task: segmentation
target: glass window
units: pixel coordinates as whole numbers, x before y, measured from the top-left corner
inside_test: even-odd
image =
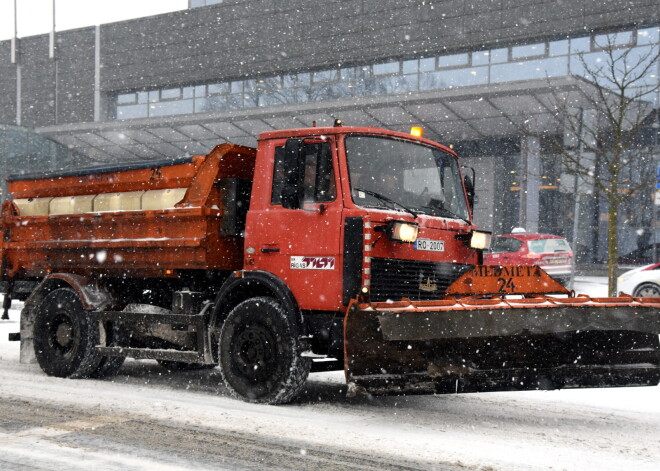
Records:
[[[296,74],[293,74],[289,75],[284,75],[283,78],[283,87],[286,88],[291,88],[296,86],[297,82],[297,76]]]
[[[284,94],[279,91],[275,90],[268,90],[270,91],[265,91],[259,95],[258,106],[268,106],[284,104],[289,103],[288,99],[289,99],[288,95]]]
[[[610,47],[610,44],[613,47],[617,47],[624,46],[632,44],[633,39],[633,35],[631,31],[627,31],[625,32],[621,32],[609,34],[597,35],[594,37],[594,41],[593,45],[595,49],[602,49]]]
[[[651,28],[643,29],[638,30],[637,35],[637,42],[639,45],[652,44],[656,44],[660,41],[659,38],[659,34],[660,28],[656,27]]]
[[[200,85],[194,87],[194,91],[195,95],[197,98],[204,97],[207,95],[206,89],[206,85]]]
[[[181,89],[179,88],[174,88],[170,89],[165,89],[160,91],[160,99],[163,100],[169,100],[180,99],[181,97]]]
[[[522,241],[509,237],[493,237],[491,244],[490,252],[495,253],[510,253],[518,251],[522,245]]]
[[[420,77],[420,90],[429,89],[436,89],[484,84],[488,83],[488,67],[473,67],[462,69],[452,69],[436,72],[432,74],[427,74]]]
[[[215,4],[219,4],[223,3],[224,0],[189,0],[189,8],[194,8],[213,5]]]
[[[573,53],[588,52],[590,49],[590,37],[582,37],[580,38],[574,38],[570,40],[570,52]]]
[[[305,144],[303,149],[304,155],[303,195],[304,201],[309,203],[320,202],[328,202],[336,199],[336,189],[330,144],[326,142],[316,143]],[[284,157],[284,146],[278,146],[275,150],[271,204],[280,205],[285,182]]]
[[[565,239],[540,239],[538,240],[534,240],[528,241],[528,247],[530,252],[539,254],[542,253],[548,253],[565,252],[570,251],[570,247],[568,243]]]
[[[243,90],[243,81],[232,81],[230,84],[230,89],[231,93],[241,93]]]
[[[276,76],[274,77],[268,77],[263,79],[259,81],[262,87],[266,89],[273,90],[281,89],[282,87],[282,77],[280,76]]]
[[[549,56],[567,55],[569,51],[569,40],[561,40],[559,41],[553,41],[549,43]]]
[[[432,71],[436,69],[436,58],[434,57],[430,57],[428,58],[424,58],[419,60],[419,68],[420,72],[423,72]]]
[[[143,91],[137,93],[138,103],[142,104],[146,104],[148,101],[148,92]]]
[[[453,156],[438,149],[407,141],[378,137],[354,135],[345,139],[352,195],[354,202],[360,206],[382,208],[405,212],[409,210],[441,217],[467,219],[468,212],[457,162]]]
[[[197,113],[205,112],[220,111],[228,109],[227,97],[223,95],[216,95],[211,97],[201,98],[195,99],[195,105],[194,112]]]
[[[418,90],[418,75],[410,75],[399,78],[398,82],[399,84],[399,91],[403,92],[406,91],[414,91]]]
[[[137,103],[137,98],[136,93],[130,93],[126,94],[121,94],[117,96],[117,103],[121,105],[122,104],[133,104]]]
[[[491,51],[490,57],[491,63],[503,63],[508,61],[508,48],[503,48],[499,49],[495,49]]]
[[[305,86],[310,85],[311,81],[311,74],[309,73],[299,73],[298,76],[298,85],[301,86]]]
[[[548,58],[539,60],[523,61],[515,63],[499,64],[491,66],[491,72],[490,79],[494,83],[529,79],[534,78],[543,78],[547,76],[563,76],[568,74],[568,55],[562,57]]]
[[[314,83],[332,82],[337,80],[337,70],[328,70],[324,71],[317,71],[312,74],[312,79]]]
[[[214,83],[216,84],[211,84],[207,85],[208,93],[209,95],[220,94],[224,94],[229,92],[229,83]]]
[[[149,116],[151,117],[193,113],[193,100],[179,100],[177,101],[167,101],[159,103],[153,103],[149,105]]]
[[[512,55],[512,59],[516,59],[530,57],[540,56],[546,54],[546,43],[535,43],[537,44],[532,44],[521,46],[512,47],[511,50]]]
[[[393,62],[381,64],[377,64],[373,65],[373,74],[375,75],[398,74],[400,71],[400,64],[397,60],[397,62]]]
[[[158,90],[148,91],[148,101],[153,103],[154,102],[158,102],[159,100],[159,92]]]
[[[462,54],[457,54],[445,56],[440,56],[438,59],[439,64],[438,65],[439,68],[450,67],[454,67],[464,65],[468,65],[469,56],[466,52]]]
[[[193,98],[193,87],[184,87],[182,90],[182,98],[184,99],[188,99]]]
[[[354,80],[355,76],[355,68],[351,67],[349,68],[344,68],[340,69],[340,80],[345,82],[349,82]]]
[[[479,51],[477,52],[473,52],[472,55],[472,64],[476,66],[477,65],[487,65],[489,62],[490,51]]]
[[[411,74],[418,73],[419,69],[419,62],[416,58],[415,60],[408,60],[403,62],[403,73],[406,74]]]
[[[117,119],[126,119],[143,118],[148,116],[148,111],[146,103],[145,105],[137,105],[117,106]]]
[[[258,99],[259,97],[257,92],[253,93],[251,93],[247,92],[243,94],[243,103],[242,107],[254,107],[258,106]]]

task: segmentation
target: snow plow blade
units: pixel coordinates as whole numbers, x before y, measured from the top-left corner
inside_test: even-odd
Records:
[[[592,298],[588,296],[551,296],[546,293],[540,294],[484,296],[484,293],[449,297],[435,301],[361,302],[354,300],[348,308],[344,322],[345,370],[350,394],[387,394],[442,393],[595,387],[657,385],[660,381],[660,299],[624,296],[611,298]],[[472,290],[479,291],[482,284],[473,271],[461,277],[471,277]],[[459,279],[448,291],[469,285]],[[556,286],[546,283],[545,290],[555,290]]]

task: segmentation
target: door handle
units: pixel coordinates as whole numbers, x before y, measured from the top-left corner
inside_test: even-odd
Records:
[[[261,250],[262,253],[277,253],[281,250],[278,248],[266,247],[262,247]]]

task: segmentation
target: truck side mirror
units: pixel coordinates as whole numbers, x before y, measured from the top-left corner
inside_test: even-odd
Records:
[[[472,214],[474,210],[475,190],[474,180],[475,176],[475,172],[473,168],[466,168],[472,171],[472,178],[468,175],[464,175],[464,184],[469,206],[470,207],[470,211]]]
[[[288,139],[285,144],[284,161],[284,183],[282,187],[281,200],[283,208],[290,209],[298,209],[302,207],[304,195],[304,188],[303,184],[304,172],[304,142],[300,139]]]

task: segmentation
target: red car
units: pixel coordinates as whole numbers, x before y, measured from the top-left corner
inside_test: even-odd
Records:
[[[566,239],[555,235],[521,232],[492,237],[490,252],[484,254],[484,265],[538,265],[554,278],[563,283],[567,282],[571,274],[573,253]]]

